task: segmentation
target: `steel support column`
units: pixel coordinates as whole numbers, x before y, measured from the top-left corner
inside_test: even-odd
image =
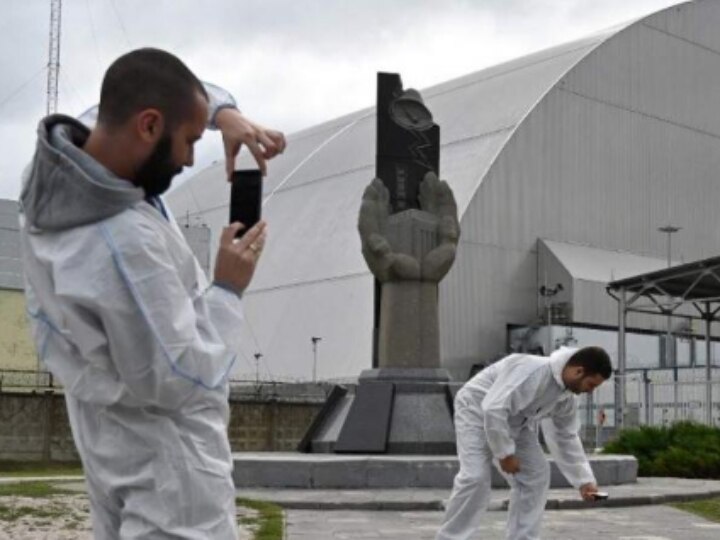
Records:
[[[623,287],[619,292],[618,305],[618,338],[616,382],[615,409],[615,425],[618,430],[623,428],[625,423],[626,403],[626,383],[625,379],[626,373],[626,337],[625,333],[626,323],[626,291]]]
[[[706,348],[706,422],[709,427],[713,424],[712,419],[712,353],[711,332],[712,316],[709,302],[705,302],[706,314],[706,326],[705,330]]]

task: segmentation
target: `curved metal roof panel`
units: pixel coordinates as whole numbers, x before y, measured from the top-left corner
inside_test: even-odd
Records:
[[[329,279],[368,271],[361,256],[356,224],[361,194],[374,175],[375,147],[375,108],[368,108],[290,135],[287,151],[272,162],[265,184],[263,211],[271,226],[271,238],[263,258],[265,265],[274,267],[272,272],[260,272],[253,284],[253,290],[320,279]],[[540,52],[422,90],[423,96],[441,130],[441,176],[450,179],[461,212],[466,208],[484,175],[515,128],[541,98],[567,71],[617,29],[613,29],[587,38]],[[167,195],[167,202],[181,222],[187,217],[191,223],[204,222],[215,231],[214,243],[226,218],[229,192],[221,162],[201,172]],[[252,160],[246,155],[240,160],[239,167],[252,167]],[[310,254],[305,265],[303,257],[293,246],[303,246],[302,250]],[[403,81],[410,87],[413,81]]]

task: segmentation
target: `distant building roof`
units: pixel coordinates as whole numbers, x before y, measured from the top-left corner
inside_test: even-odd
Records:
[[[659,258],[640,255],[633,253],[600,249],[583,245],[540,239],[565,268],[574,279],[606,283],[645,273],[667,268],[667,261]]]

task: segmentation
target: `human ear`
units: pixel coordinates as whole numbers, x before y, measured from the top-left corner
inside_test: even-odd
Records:
[[[136,130],[139,137],[146,142],[154,143],[161,138],[164,131],[164,118],[162,114],[159,110],[150,108],[152,109],[146,109],[137,114],[136,121]]]

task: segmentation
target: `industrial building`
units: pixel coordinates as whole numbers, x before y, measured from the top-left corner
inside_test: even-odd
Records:
[[[24,295],[24,282],[21,259],[18,217],[18,202],[9,200],[0,200],[0,389],[14,383],[13,371],[36,371],[38,367],[37,355],[28,329]]]
[[[607,282],[666,267],[669,256],[675,264],[720,254],[720,39],[720,2],[704,0],[684,3],[584,38],[420,91],[441,130],[441,175],[452,187],[459,206],[462,234],[455,265],[440,287],[442,365],[462,380],[475,365],[487,363],[525,342],[577,343],[580,329],[612,332],[617,325],[617,303],[605,292]],[[261,354],[265,372],[277,378],[309,379],[315,365],[320,379],[351,377],[372,365],[373,279],[362,258],[356,224],[362,192],[374,175],[375,111],[368,108],[291,135],[286,153],[273,161],[265,185],[263,212],[271,232],[258,272],[245,296],[248,325],[247,348],[239,370],[251,371],[253,354]],[[213,254],[222,228],[227,222],[229,191],[221,162],[201,172],[166,197],[178,220],[210,227]],[[628,367],[668,367],[660,343],[668,327],[665,318],[629,314],[628,331],[653,332],[649,351],[629,352]],[[686,337],[696,331],[678,319],[671,330]],[[548,314],[559,338],[548,339]],[[681,229],[672,236],[657,229],[670,225]],[[617,340],[605,338],[609,351],[615,356]],[[247,156],[241,167],[253,166]]]
[[[462,232],[456,263],[440,287],[442,364],[459,380],[511,350],[549,350],[561,345],[600,344],[617,356],[618,303],[605,292],[609,282],[720,254],[719,222],[720,120],[720,2],[713,0],[687,2],[591,36],[420,91],[441,130],[440,176],[450,182],[458,203]],[[246,295],[245,345],[233,376],[279,380],[352,379],[373,363],[373,279],[362,258],[356,225],[362,192],[373,177],[375,154],[375,111],[368,108],[291,135],[286,153],[272,161],[265,185],[264,212],[271,234],[256,276]],[[702,327],[685,319],[628,314],[627,370],[649,370],[674,404],[672,417],[701,418],[703,368],[707,361]],[[2,370],[37,369],[37,359],[26,329],[17,230],[17,202],[4,200],[0,206],[0,298]],[[167,200],[206,270],[210,271],[221,228],[227,223],[229,191],[222,162],[203,171],[167,195]],[[636,371],[636,380],[627,380],[628,400],[641,402],[647,373]],[[613,388],[607,384],[597,399],[610,401]],[[720,365],[720,345],[713,342],[711,358]],[[240,167],[253,167],[247,155]],[[688,384],[687,398],[678,384]]]

